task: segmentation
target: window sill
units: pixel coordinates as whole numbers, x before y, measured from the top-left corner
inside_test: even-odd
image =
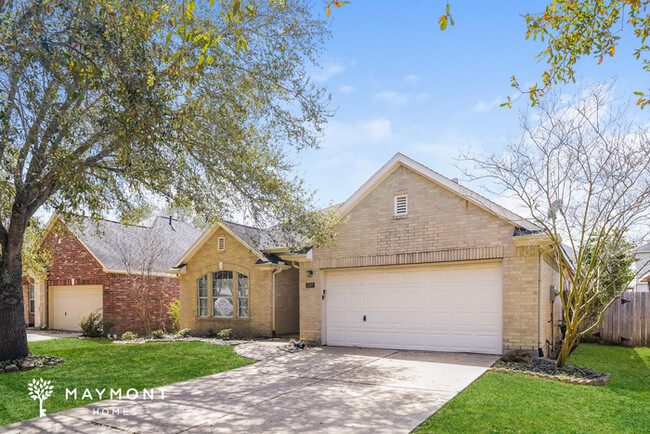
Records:
[[[393,216],[393,219],[396,220],[400,220],[408,218],[408,213],[407,215]]]

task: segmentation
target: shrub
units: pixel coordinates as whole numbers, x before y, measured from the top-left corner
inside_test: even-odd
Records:
[[[93,337],[100,337],[104,335],[113,324],[112,322],[107,319],[105,320],[102,314],[100,309],[96,311],[88,313],[80,318],[79,324],[82,330],[84,336]]]
[[[177,334],[177,336],[185,338],[191,336],[191,329],[187,328],[180,330]]]
[[[163,330],[155,330],[151,332],[151,337],[155,339],[161,339],[164,337],[164,333]]]
[[[180,329],[180,300],[177,300],[169,304],[169,308],[168,315],[172,324],[172,329],[178,332]]]
[[[138,338],[138,335],[130,331],[125,331],[121,336],[121,340],[133,340]]]
[[[212,338],[217,336],[217,334],[213,329],[209,329],[207,332],[207,336],[208,338]]]
[[[501,360],[504,362],[521,363],[527,363],[531,361],[532,357],[529,351],[519,349],[521,350],[516,350],[509,352],[502,356]]]
[[[231,329],[223,329],[216,335],[220,338],[226,340],[232,339],[234,336],[233,330]]]

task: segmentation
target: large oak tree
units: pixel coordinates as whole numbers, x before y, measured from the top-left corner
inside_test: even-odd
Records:
[[[327,222],[311,209],[309,194],[292,175],[286,147],[313,147],[327,115],[325,90],[310,84],[305,68],[315,60],[327,34],[324,23],[312,17],[308,5],[300,1],[253,0],[212,4],[158,0],[0,0],[0,360],[22,357],[28,353],[21,284],[23,239],[30,220],[43,207],[69,217],[80,212],[97,218],[111,211],[127,219],[136,217],[141,206],[152,201],[168,201],[179,207],[201,212],[212,220],[242,212],[265,224],[281,224],[297,235],[327,234]]]

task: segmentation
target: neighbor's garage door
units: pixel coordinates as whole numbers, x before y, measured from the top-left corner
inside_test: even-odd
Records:
[[[102,308],[102,285],[77,285],[75,286],[52,286],[48,288],[49,292],[49,316],[50,328],[64,330],[69,330],[76,331],[80,330],[79,323],[80,318],[84,315]]]
[[[502,273],[500,263],[400,268],[383,268],[327,271],[326,276],[326,341],[328,345],[441,351],[470,352],[497,354],[502,353]]]

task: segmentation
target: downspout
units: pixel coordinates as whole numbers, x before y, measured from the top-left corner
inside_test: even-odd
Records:
[[[282,271],[282,268],[278,268],[273,271],[272,276],[272,337],[276,338],[276,291],[275,276]]]

